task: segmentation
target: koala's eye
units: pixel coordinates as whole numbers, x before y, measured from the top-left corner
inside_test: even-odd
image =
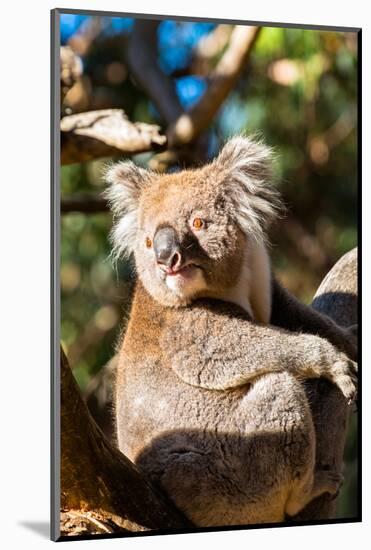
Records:
[[[193,219],[193,227],[197,230],[201,229],[204,225],[204,221],[201,218],[197,217]]]
[[[152,246],[152,240],[148,237],[146,237],[145,242],[145,244],[147,248],[151,248]]]

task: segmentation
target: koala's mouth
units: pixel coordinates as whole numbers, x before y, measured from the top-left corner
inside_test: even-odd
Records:
[[[193,275],[193,274],[197,269],[201,269],[201,266],[198,265],[192,262],[193,263],[190,262],[176,269],[167,266],[161,267],[162,271],[164,271],[165,275],[171,277],[181,277],[188,278],[188,277]]]

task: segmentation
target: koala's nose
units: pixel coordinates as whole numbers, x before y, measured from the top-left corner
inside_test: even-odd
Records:
[[[175,230],[169,226],[158,229],[154,237],[153,246],[157,262],[164,265],[172,270],[178,268],[181,264],[182,260],[180,246]]]

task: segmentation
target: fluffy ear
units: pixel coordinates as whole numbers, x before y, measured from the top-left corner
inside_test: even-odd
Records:
[[[228,141],[213,164],[221,171],[223,184],[227,186],[227,191],[233,202],[237,222],[246,235],[260,241],[266,239],[266,232],[270,224],[278,215],[282,207],[279,194],[272,184],[273,150],[260,141],[255,139],[237,136]]]
[[[112,256],[117,260],[121,255],[133,252],[138,227],[137,223],[139,202],[140,196],[143,189],[150,181],[150,172],[137,166],[132,162],[123,161],[109,167],[105,173],[105,179],[110,186],[103,194],[108,201],[114,216],[114,225],[110,237],[113,244]]]

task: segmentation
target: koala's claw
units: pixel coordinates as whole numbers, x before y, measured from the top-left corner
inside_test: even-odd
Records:
[[[343,360],[339,360],[333,365],[332,369],[331,378],[332,382],[336,384],[342,392],[344,396],[347,400],[347,403],[350,404],[356,399],[357,391],[357,374],[358,368],[356,363],[348,359]]]

